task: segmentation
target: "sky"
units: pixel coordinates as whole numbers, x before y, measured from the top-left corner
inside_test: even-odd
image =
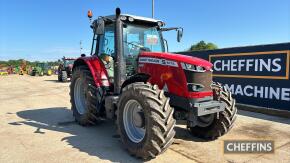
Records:
[[[24,0],[0,0],[0,60],[20,59],[47,61],[57,60],[63,56],[72,57],[78,57],[80,54],[80,40],[84,46],[82,52],[89,55],[93,35],[87,15],[87,10],[92,9],[95,19],[99,16],[110,15],[114,13],[116,7],[120,7],[123,13],[151,17],[151,0]],[[164,37],[169,41],[169,50],[174,52],[187,50],[193,44],[201,40],[215,43],[219,48],[276,43],[290,42],[290,0],[177,0],[155,0],[155,18],[165,21],[167,27],[184,27],[184,34],[182,40],[179,44],[176,40],[176,32],[172,31],[164,33]]]

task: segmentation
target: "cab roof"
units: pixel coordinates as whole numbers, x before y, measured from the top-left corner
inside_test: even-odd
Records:
[[[163,24],[164,24],[164,22],[160,20],[146,17],[139,16],[127,14],[122,14],[119,16],[127,17],[127,21],[129,17],[133,18],[135,20],[133,21],[143,22],[151,24],[151,23],[154,24],[160,22]],[[116,19],[116,15],[109,15],[107,16],[102,16],[102,18],[106,18],[114,21]]]
[[[163,22],[160,20],[151,18],[139,16],[127,14],[122,14],[119,16],[132,17],[133,19],[142,20],[140,21],[154,22],[152,23]],[[110,15],[108,16],[103,16],[106,17],[104,18],[115,19],[116,16],[114,15]]]
[[[76,58],[62,58],[65,60],[76,60]]]

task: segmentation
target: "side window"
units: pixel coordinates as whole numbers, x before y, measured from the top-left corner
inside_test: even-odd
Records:
[[[105,54],[107,55],[114,56],[114,30],[113,25],[110,25],[105,27],[105,31],[104,35],[101,36],[100,39],[99,51],[99,55]]]

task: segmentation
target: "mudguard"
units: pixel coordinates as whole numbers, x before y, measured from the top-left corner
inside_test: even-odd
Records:
[[[110,86],[109,77],[108,79],[108,74],[104,65],[100,59],[96,56],[91,56],[87,57],[81,57],[77,59],[74,63],[73,68],[73,70],[78,66],[86,65],[89,68],[95,82],[96,86],[100,87],[101,86],[106,86],[104,87]]]

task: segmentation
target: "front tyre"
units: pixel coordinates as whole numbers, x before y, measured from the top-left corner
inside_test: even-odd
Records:
[[[67,72],[65,71],[61,71],[61,81],[63,82],[67,82],[68,80]]]
[[[157,85],[152,86],[152,85],[148,83],[138,82],[129,85],[123,88],[121,96],[118,104],[117,121],[118,132],[119,132],[123,144],[130,154],[140,158],[147,159],[154,158],[159,154],[165,151],[173,142],[175,134],[174,128],[175,124],[175,120],[173,117],[173,108],[170,107],[168,98],[164,96],[164,92],[161,90],[159,90]]]
[[[71,81],[70,90],[70,94],[71,100],[70,100],[72,107],[73,115],[75,119],[79,124],[84,126],[88,125],[92,125],[96,124],[99,118],[99,115],[97,111],[102,107],[102,96],[103,92],[101,91],[102,89],[96,86],[91,73],[89,69],[85,66],[78,66],[80,67],[76,67],[73,73]]]
[[[213,99],[222,102],[226,104],[225,110],[217,114],[220,114],[218,115],[207,115],[200,117],[197,118],[197,119],[201,125],[199,126],[191,127],[190,130],[193,135],[204,139],[211,140],[217,139],[217,138],[226,134],[232,128],[237,116],[236,117],[237,109],[235,105],[235,99],[233,99],[230,92],[224,87],[221,84],[217,83],[213,83],[212,85],[213,95]],[[211,124],[209,124],[205,122],[209,122]]]

